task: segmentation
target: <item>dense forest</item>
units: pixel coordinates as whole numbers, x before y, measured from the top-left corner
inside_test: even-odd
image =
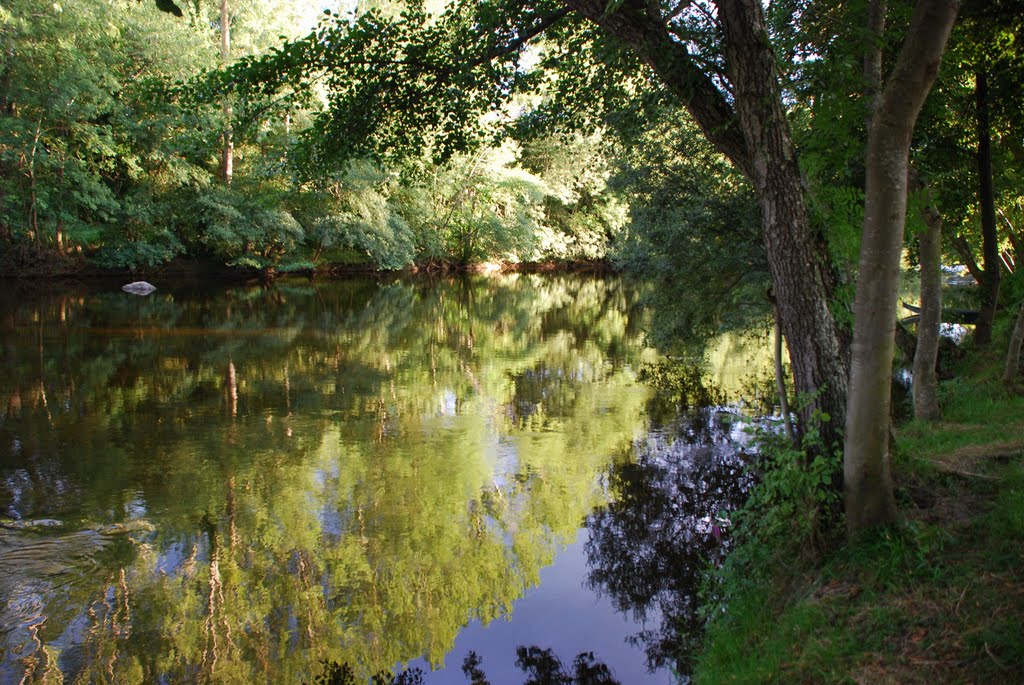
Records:
[[[501,139],[497,134],[513,120],[507,111],[488,124],[493,133],[440,158],[429,148],[398,155],[324,156],[324,149],[339,133],[320,133],[333,80],[321,72],[300,87],[262,95],[224,90],[223,73],[214,71],[242,60],[281,54],[280,38],[308,33],[321,15],[315,3],[254,1],[188,4],[179,18],[150,3],[90,1],[65,4],[8,3],[2,14],[3,208],[0,230],[4,243],[3,271],[8,274],[79,270],[87,263],[110,269],[134,270],[154,267],[183,256],[225,266],[284,272],[338,264],[394,269],[417,265],[463,265],[490,260],[597,260],[607,258],[612,240],[622,232],[628,207],[609,186],[614,164],[597,132]],[[363,19],[397,13],[398,5],[354,10]],[[252,82],[234,83],[245,75],[226,73],[234,87],[254,87]]]
[[[760,321],[775,323],[777,381],[783,414],[796,420],[773,450],[801,456],[793,468],[829,493],[813,503],[814,532],[853,539],[899,520],[892,469],[893,362],[899,355],[913,371],[912,414],[925,425],[943,418],[941,373],[949,377],[956,354],[940,335],[946,323],[973,324],[968,348],[998,359],[1000,392],[1019,393],[1024,319],[1024,91],[1024,3],[1019,0],[777,0],[450,0],[377,0],[329,5],[293,0],[9,0],[0,11],[0,273],[17,278],[80,274],[147,274],[201,268],[272,277],[287,272],[450,270],[494,266],[606,264],[643,278],[655,315],[647,338],[671,356],[699,349],[715,335]],[[953,271],[972,284],[955,310],[943,304],[943,285]],[[913,300],[914,320],[901,322],[900,297]],[[920,282],[908,296],[906,274]]]

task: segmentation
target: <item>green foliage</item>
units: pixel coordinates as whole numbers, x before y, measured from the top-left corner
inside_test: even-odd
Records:
[[[1023,527],[1020,466],[1015,464],[981,486],[986,502],[978,502],[979,488],[941,482],[930,476],[927,486],[938,499],[968,499],[984,512],[964,520],[938,506],[926,516],[940,520],[935,525],[912,521],[896,528],[880,530],[833,554],[820,568],[800,560],[775,557],[769,548],[761,548],[761,563],[772,564],[772,569],[753,578],[738,573],[727,580],[728,609],[711,616],[709,631],[694,673],[695,682],[781,683],[794,682],[847,683],[852,674],[868,672],[881,681],[907,682],[925,675],[949,682],[1003,681],[1024,664],[1024,646],[1015,627],[1024,613],[1024,601],[1015,587],[1019,561],[1019,542]],[[922,671],[926,653],[941,659],[930,671]]]
[[[809,543],[821,549],[824,541],[834,535],[840,522],[836,519],[841,494],[837,484],[841,482],[842,452],[823,444],[818,429],[821,423],[828,420],[827,416],[816,415],[804,431],[800,446],[795,446],[781,433],[754,428],[754,440],[764,474],[743,509],[734,515],[733,520],[737,527],[737,539],[743,549],[744,543],[793,545],[799,547]],[[727,563],[743,564],[741,553]]]
[[[617,262],[628,271],[649,277],[656,285],[648,295],[657,312],[651,334],[652,340],[661,350],[700,349],[712,337],[725,330],[745,328],[769,311],[768,294],[770,281],[759,226],[758,211],[751,190],[734,169],[712,149],[693,124],[676,112],[667,112],[661,124],[644,135],[644,145],[626,150],[621,170],[612,183],[631,198],[630,219],[616,255]]]
[[[438,167],[418,184],[404,191],[400,200],[416,239],[419,251],[418,260],[424,262],[448,262],[464,265],[495,259],[521,261],[530,254],[546,189],[542,181],[514,164],[515,151],[511,146],[484,149],[472,156],[459,156],[447,164]]]
[[[223,80],[249,93],[271,93],[287,88],[297,93],[325,76],[328,104],[304,136],[306,144],[305,169],[313,174],[340,161],[368,158],[395,160],[420,157],[425,152],[438,162],[475,149],[491,137],[492,124],[482,118],[498,110],[522,76],[518,66],[526,44],[522,36],[543,27],[549,7],[462,2],[448,5],[440,15],[430,14],[422,4],[409,6],[394,18],[374,8],[353,17],[328,11],[317,29],[307,37],[287,44],[258,59],[243,59]]]
[[[0,181],[0,226],[10,239],[47,243],[62,250],[81,241],[91,225],[110,221],[117,208],[112,190],[104,183],[103,170],[111,168],[121,151],[108,119],[117,106],[116,93],[125,75],[113,45],[119,35],[109,19],[119,11],[102,2],[87,0],[64,7],[56,3],[39,7],[36,2],[11,2],[0,20],[0,39],[4,56],[0,71]]]
[[[907,682],[924,675],[949,682],[1003,681],[1024,663],[1024,648],[1013,625],[1024,617],[1024,598],[1018,590],[1020,541],[1024,525],[1024,472],[1018,462],[1021,408],[1020,399],[1001,392],[997,370],[1002,361],[974,353],[960,362],[956,379],[942,383],[944,420],[941,424],[911,423],[898,429],[893,465],[901,490],[905,522],[819,556],[802,553],[801,531],[806,529],[808,506],[785,507],[793,516],[788,522],[772,515],[772,503],[800,492],[813,492],[818,487],[797,452],[789,462],[797,475],[750,498],[767,502],[767,507],[734,516],[739,544],[706,584],[708,631],[694,674],[695,682],[849,682],[851,674],[868,673],[880,681]],[[932,671],[921,671],[927,654],[940,660]],[[824,488],[828,469],[822,469],[818,482]],[[797,495],[797,501],[814,501],[818,496]],[[774,452],[796,452],[784,444]],[[764,483],[774,480],[768,471]]]
[[[1024,103],[1019,86],[1024,74],[1024,26],[1021,3],[1014,0],[999,0],[991,2],[966,4],[953,30],[934,91],[923,111],[915,135],[919,142],[917,160],[936,198],[936,203],[944,219],[944,241],[951,258],[957,263],[980,256],[982,242],[978,210],[976,73],[985,72],[987,81],[996,211],[1004,213],[1001,222],[1013,213],[1013,207],[1020,196],[1020,182],[1024,149],[1015,133],[1023,123]]]
[[[192,238],[211,253],[231,265],[259,269],[273,268],[304,239],[303,228],[289,212],[281,208],[263,188],[255,187],[245,194],[237,189],[229,190],[217,184],[202,190],[195,197],[199,233]]]
[[[838,511],[842,465],[841,450],[825,449],[817,428],[827,417],[817,415],[806,428],[800,446],[793,445],[781,432],[755,428],[754,435],[760,479],[742,508],[728,515],[732,528],[733,546],[719,568],[710,571],[701,589],[701,611],[708,622],[713,660],[730,659],[740,647],[729,641],[737,635],[742,635],[771,619],[773,608],[762,596],[776,583],[785,583],[790,565],[818,559],[839,528]],[[756,672],[763,674],[779,667],[777,662],[769,662],[756,667]]]
[[[335,257],[348,255],[347,260],[368,261],[381,269],[400,269],[412,263],[415,256],[414,236],[399,206],[398,186],[393,175],[373,165],[363,163],[350,168],[345,174],[301,186],[289,201],[295,207],[295,215],[305,228],[305,243],[310,253],[310,261],[315,264]]]
[[[609,255],[626,222],[627,207],[608,186],[613,161],[608,143],[598,134],[587,137],[578,134],[574,136],[552,136],[531,139],[524,144],[518,163],[544,182],[545,194],[542,203],[543,215],[539,218],[531,260],[583,261],[604,259]]]

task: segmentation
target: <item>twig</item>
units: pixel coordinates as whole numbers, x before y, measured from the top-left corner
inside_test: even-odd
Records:
[[[953,475],[957,475],[963,477],[983,479],[984,480],[996,481],[1000,480],[998,477],[985,474],[983,474],[957,469],[941,461],[935,460],[929,460],[934,464],[942,471]]]
[[[992,652],[987,642],[984,644],[984,649],[986,653],[999,668],[1004,671],[1009,671],[1010,669],[995,656]]]
[[[959,617],[959,612],[960,606],[968,590],[973,583],[972,579],[965,587],[958,600],[955,605],[954,612],[955,616]]]

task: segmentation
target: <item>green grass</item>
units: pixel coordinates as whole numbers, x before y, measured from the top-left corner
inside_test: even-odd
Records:
[[[713,616],[693,676],[695,683],[1024,683],[1024,426],[1024,399],[992,391],[994,386],[984,379],[959,383],[946,388],[944,422],[934,426],[911,424],[898,431],[899,456],[894,466],[900,487],[917,495],[902,497],[906,523],[834,551],[823,560],[804,559],[780,550],[760,551],[761,566],[730,578],[728,569],[718,592],[728,598],[725,609]]]
[[[940,402],[944,418],[936,425],[911,421],[897,430],[897,457],[920,461],[941,458],[966,448],[984,449],[992,445],[1024,445],[1024,396],[1010,394],[999,379],[1001,359],[993,355],[986,358],[973,357],[955,369],[956,378],[940,383]]]

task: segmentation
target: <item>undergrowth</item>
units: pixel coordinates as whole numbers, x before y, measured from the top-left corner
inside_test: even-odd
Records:
[[[813,430],[798,449],[770,432],[758,435],[764,475],[743,511],[733,516],[735,547],[721,567],[711,572],[702,590],[707,633],[692,679],[699,683],[1024,683],[1024,504],[1023,431],[1024,401],[1000,391],[981,373],[972,378],[944,385],[944,421],[936,425],[910,424],[899,430],[894,469],[905,520],[898,526],[876,532],[850,545],[835,545],[840,522],[833,478],[839,468],[840,454],[820,448]]]

